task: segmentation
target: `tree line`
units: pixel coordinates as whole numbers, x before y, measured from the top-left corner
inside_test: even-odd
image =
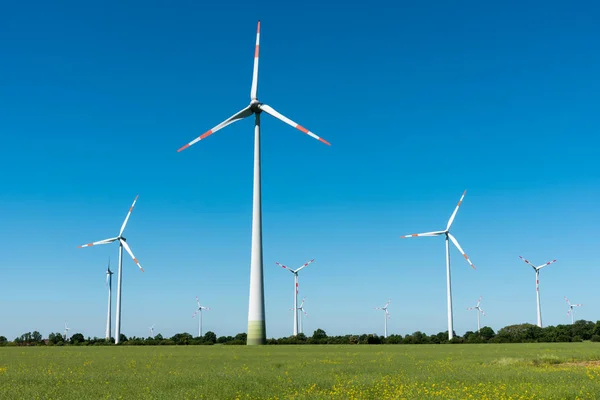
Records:
[[[430,335],[417,331],[406,336],[391,334],[387,338],[374,334],[328,336],[323,329],[316,329],[311,337],[301,333],[295,336],[267,339],[267,345],[304,344],[435,344],[458,343],[523,343],[546,342],[574,342],[589,341],[600,342],[600,321],[594,322],[583,320],[579,320],[571,325],[548,326],[543,328],[528,323],[512,325],[500,329],[497,333],[490,327],[482,327],[479,332],[468,331],[462,336],[454,335],[453,340],[448,340],[448,331]],[[217,344],[230,345],[246,345],[247,333],[240,333],[235,336],[218,336],[210,330],[204,336],[196,337],[188,333],[179,333],[169,338],[165,338],[160,334],[153,337],[128,337],[121,333],[119,345],[213,345]],[[10,342],[5,336],[0,336],[0,346],[52,346],[77,345],[81,346],[100,345],[114,345],[114,338],[107,340],[103,338],[86,338],[80,333],[76,333],[67,338],[60,333],[50,333],[45,340],[38,331],[24,333]]]

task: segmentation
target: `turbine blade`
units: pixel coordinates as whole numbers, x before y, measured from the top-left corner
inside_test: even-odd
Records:
[[[465,190],[462,195],[455,209],[448,222],[446,230],[448,231],[454,220],[458,210],[461,204],[466,193],[466,190]]]
[[[79,248],[90,247],[92,246],[106,244],[111,243],[117,240],[118,238],[119,237],[116,237],[112,238],[106,239],[99,241],[90,243],[79,246],[77,247]]]
[[[227,119],[216,126],[182,147],[177,151],[180,152],[184,150],[199,141],[203,139],[232,123],[245,118],[253,114],[249,105],[243,109]]]
[[[131,214],[139,195],[136,195],[136,197],[133,202],[133,203],[128,212],[120,230],[119,235],[120,236],[121,236],[125,228],[129,218]]]
[[[482,315],[485,316],[486,315],[484,311],[481,309],[478,310],[481,311]]]
[[[193,315],[192,318],[193,318],[197,315],[198,311],[196,310]]]
[[[538,270],[543,268],[544,267],[553,263],[556,262],[556,258],[555,260],[550,261],[542,265],[537,267],[536,269]]]
[[[449,233],[448,234],[448,235],[451,240],[467,261],[471,266],[474,269],[476,269],[469,258],[468,257],[460,246],[457,240]]]
[[[296,271],[295,271],[288,267],[284,265],[279,263],[280,262],[276,262],[276,264],[289,271],[292,273],[298,272]]]
[[[304,264],[302,266],[295,270],[296,274],[298,272],[307,266],[315,260],[313,259]]]
[[[330,143],[323,139],[307,129],[288,118],[278,112],[271,107],[265,104],[260,104],[259,107],[261,110],[282,121],[308,135],[330,146]]]
[[[564,296],[565,299],[568,304],[571,305],[571,304],[566,296]]]
[[[537,270],[536,266],[534,265],[529,261],[525,259],[521,256],[519,256],[523,261],[531,266],[533,266],[531,267],[535,269],[533,270]]]
[[[446,233],[443,231],[436,231],[434,232],[429,232],[416,234],[412,234],[399,237],[401,238],[420,237],[423,236],[436,236]]]
[[[199,300],[197,296],[196,297],[198,308],[202,307],[201,306],[199,302]]]
[[[255,50],[254,61],[253,74],[251,90],[251,100],[256,100],[257,98],[258,73],[259,57],[260,30],[260,19],[258,22],[256,38]]]
[[[479,306],[482,299],[482,297],[481,295],[477,303],[477,308]]]
[[[137,259],[135,257],[128,245],[125,241],[121,240],[120,241],[121,243],[125,249],[129,254],[133,260],[135,262],[142,272],[144,272],[144,271]]]

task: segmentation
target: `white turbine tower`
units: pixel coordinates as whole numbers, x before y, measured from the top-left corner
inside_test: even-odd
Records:
[[[459,244],[455,237],[451,235],[449,231],[454,219],[466,193],[465,189],[457,205],[448,222],[446,229],[442,231],[431,232],[401,236],[401,238],[405,238],[423,236],[434,236],[445,235],[446,261],[447,284],[448,332],[449,340],[453,339],[453,317],[452,302],[451,285],[450,264],[449,243],[449,239],[453,243],[474,270],[474,266]]]
[[[70,328],[68,328],[66,321],[65,323],[64,338],[64,342],[66,343],[68,339],[68,332]]]
[[[571,304],[567,297],[566,296],[564,297],[569,306],[569,311],[567,312],[567,316],[571,315],[572,325],[574,322],[574,307],[579,307],[584,305],[582,304]]]
[[[154,327],[155,325],[154,324],[150,327],[149,328],[151,334],[151,338],[154,338]]]
[[[475,307],[466,308],[468,309],[466,310],[477,310],[477,325],[478,327],[477,332],[481,331],[480,330],[480,314],[484,314],[482,315],[485,316],[485,312],[483,310],[480,306],[480,303],[482,299],[481,295]]]
[[[387,309],[389,304],[391,301],[391,299],[389,299],[387,303],[386,303],[384,307],[376,307],[375,309],[379,310],[383,310],[385,312],[384,315],[384,337],[387,338],[387,322],[389,318],[391,318],[389,313]]]
[[[305,297],[304,297],[299,307],[297,307],[295,311],[297,312],[300,311],[299,324],[299,333],[303,333],[303,318],[302,314],[303,312],[305,316],[308,317],[308,315],[305,310],[303,306],[305,301]],[[291,308],[288,310],[290,310],[294,311],[295,310]]]
[[[537,326],[542,327],[541,304],[540,300],[539,285],[539,272],[542,268],[557,261],[555,260],[550,261],[542,265],[538,266],[533,265],[532,263],[525,259],[521,256],[519,256],[524,262],[530,265],[534,269],[536,276],[536,287],[537,309]]]
[[[297,311],[294,313],[293,330],[293,336],[296,336],[298,333],[298,305],[297,301],[298,289],[298,272],[307,266],[315,260],[312,259],[295,270],[293,270],[284,265],[283,265],[278,262],[276,264],[289,271],[294,275],[294,304],[293,309]]]
[[[249,304],[247,342],[248,345],[258,345],[266,343],[266,334],[263,271],[262,246],[262,222],[261,189],[260,140],[260,114],[264,112],[316,139],[328,145],[329,143],[312,132],[276,111],[271,107],[258,101],[257,96],[259,51],[260,25],[259,20],[257,30],[254,60],[253,76],[250,96],[251,100],[249,105],[235,114],[179,149],[179,152],[232,123],[255,114],[254,143],[254,175],[253,198],[252,233]]]
[[[197,309],[194,313],[192,317],[193,318],[198,314],[199,314],[198,325],[198,337],[202,337],[202,310],[210,310],[210,308],[206,307],[200,305],[198,297],[196,295],[197,305]]]
[[[109,259],[108,265],[106,273],[106,284],[108,287],[108,311],[107,318],[106,331],[105,336],[106,340],[110,340],[111,336],[111,319],[112,297],[112,276],[113,272],[110,269],[110,257]]]
[[[126,238],[122,235],[136,202],[139,196],[136,196],[131,207],[130,208],[122,225],[118,236],[111,238],[83,245],[78,247],[80,248],[112,243],[118,240],[119,242],[119,254],[118,277],[117,300],[116,319],[115,342],[117,345],[120,339],[121,325],[121,297],[122,275],[122,262],[123,248],[124,248],[143,273],[144,271],[137,259],[135,257],[126,241]]]

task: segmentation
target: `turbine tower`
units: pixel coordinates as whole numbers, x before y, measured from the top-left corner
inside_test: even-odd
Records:
[[[266,343],[266,333],[264,293],[262,245],[262,217],[261,194],[260,135],[260,114],[264,112],[316,139],[328,145],[329,143],[312,132],[276,111],[271,107],[258,101],[257,96],[259,51],[260,29],[260,20],[258,23],[254,56],[253,74],[249,105],[179,149],[178,153],[232,123],[253,115],[255,116],[254,139],[254,174],[253,197],[252,232],[249,303],[247,345],[261,345]]]
[[[530,265],[534,269],[536,276],[536,286],[537,308],[537,326],[542,327],[541,304],[540,300],[539,285],[539,272],[542,268],[557,261],[553,260],[546,263],[537,267],[527,260],[520,256],[519,256],[524,262]]]
[[[293,295],[294,303],[293,310],[297,310],[294,312],[293,331],[293,336],[296,336],[298,333],[298,312],[299,310],[297,301],[298,289],[298,272],[307,266],[315,260],[312,259],[295,270],[293,270],[284,265],[283,265],[278,262],[276,264],[289,271],[294,275],[294,297]]]
[[[572,324],[574,324],[574,307],[584,306],[582,305],[584,304],[571,304],[566,296],[564,297],[569,306],[569,311],[567,312],[567,316],[571,315]]]
[[[112,298],[112,276],[113,272],[110,269],[110,256],[106,273],[106,284],[108,287],[108,309],[107,318],[106,331],[105,336],[106,340],[110,340],[111,336],[111,314],[112,302],[111,304]]]
[[[485,313],[480,306],[480,303],[482,299],[481,295],[475,307],[466,308],[468,309],[466,310],[472,310],[476,309],[477,311],[477,324],[478,328],[477,331],[479,334],[480,330],[480,314],[484,314],[482,315],[485,316]]]
[[[194,313],[192,317],[193,318],[198,314],[199,314],[198,325],[198,337],[202,337],[202,310],[210,310],[210,308],[206,307],[200,305],[198,297],[196,295],[197,305],[197,309]]]
[[[111,238],[78,246],[79,248],[95,246],[96,245],[108,244],[118,240],[119,242],[119,254],[118,277],[117,300],[116,319],[115,342],[117,345],[120,341],[121,325],[121,297],[122,275],[122,262],[123,248],[124,248],[143,273],[144,271],[137,259],[135,257],[126,241],[127,239],[122,235],[139,195],[134,200],[132,205],[130,208],[122,225],[118,236]]]
[[[391,299],[389,299],[387,303],[386,303],[384,307],[376,307],[375,309],[379,310],[383,310],[385,312],[384,317],[384,337],[387,338],[387,321],[390,317],[390,315],[387,309],[389,304],[391,301]]]
[[[405,238],[423,236],[434,236],[445,235],[446,261],[447,283],[447,296],[448,330],[448,335],[450,341],[453,337],[453,317],[452,302],[451,285],[450,264],[449,243],[449,239],[453,243],[474,270],[474,266],[468,257],[464,252],[455,238],[449,231],[454,219],[466,193],[465,189],[455,209],[448,222],[446,229],[443,231],[430,232],[417,234],[413,234],[405,236],[401,236],[401,238]]]

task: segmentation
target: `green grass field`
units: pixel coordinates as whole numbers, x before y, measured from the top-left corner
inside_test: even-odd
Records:
[[[469,399],[600,399],[600,365],[592,360],[600,360],[600,343],[564,343],[559,344],[407,345],[381,345],[267,346],[257,347],[235,346],[197,346],[43,347],[0,347],[0,399],[297,399]]]

